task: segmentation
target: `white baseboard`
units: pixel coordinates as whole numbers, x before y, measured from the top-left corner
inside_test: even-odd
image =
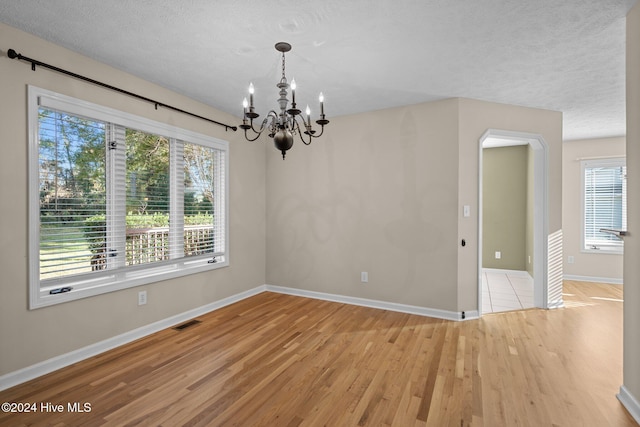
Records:
[[[551,310],[565,307],[563,299],[559,301],[556,301],[549,303],[548,302],[547,309]]]
[[[170,317],[96,343],[52,358],[10,373],[0,376],[0,391],[4,390],[105,352],[128,343],[202,315],[250,297],[266,291],[363,306],[455,321],[477,319],[479,315],[477,310],[465,311],[463,320],[462,313],[375,300],[331,294],[285,287],[268,285],[263,285]]]
[[[348,296],[339,295],[286,287],[270,285],[266,285],[267,291],[311,298],[342,303],[405,313],[456,321],[462,320],[462,313],[450,311],[403,304]],[[464,320],[478,319],[479,315],[477,310],[464,312]]]
[[[640,423],[640,402],[631,394],[629,392],[623,384],[620,388],[620,391],[617,397],[630,414],[639,425]]]
[[[582,281],[587,282],[591,282],[607,284],[611,284],[622,285],[623,283],[623,279],[616,278],[594,277],[590,276],[568,275],[564,275],[563,278],[565,280]]]
[[[267,289],[263,285],[255,288],[173,316],[93,344],[55,357],[7,374],[0,376],[0,391],[4,390],[30,380],[94,356],[128,343],[176,325],[186,321],[263,292]]]

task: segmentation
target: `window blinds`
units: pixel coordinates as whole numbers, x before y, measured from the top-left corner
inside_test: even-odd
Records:
[[[104,225],[91,220],[105,215],[106,207],[106,181],[105,124],[57,111],[40,108],[38,112],[39,120],[39,189],[40,278],[43,280],[89,272],[97,265],[94,258],[105,235],[106,230]]]
[[[226,238],[225,154],[223,150],[86,118],[56,110],[39,108],[40,282],[45,282],[82,274],[107,274],[111,271],[129,267],[149,265],[178,259],[205,256],[212,260],[224,255]]]
[[[584,164],[584,235],[585,249],[597,249],[609,246],[622,246],[622,240],[613,234],[599,232],[601,228],[626,230],[626,167],[623,164],[606,164],[602,165],[590,163]]]

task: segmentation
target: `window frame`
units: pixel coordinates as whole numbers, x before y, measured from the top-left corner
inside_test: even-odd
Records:
[[[626,158],[623,156],[616,157],[612,157],[582,160],[581,163],[581,200],[582,204],[581,231],[581,253],[605,254],[620,255],[624,253],[624,242],[621,238],[619,242],[613,241],[600,245],[596,248],[587,247],[586,230],[586,168],[593,168],[620,167],[626,167]],[[623,213],[622,211],[623,218],[626,218],[626,200],[623,199],[622,204]],[[628,195],[623,190],[623,198]],[[626,173],[623,179],[626,180]]]
[[[28,85],[28,176],[29,180],[28,207],[28,225],[29,305],[30,310],[174,278],[229,266],[229,145],[227,141],[135,115],[37,87]],[[42,287],[40,279],[40,211],[39,188],[39,122],[38,111],[40,107],[58,110],[96,120],[163,136],[170,139],[203,146],[219,150],[224,153],[224,170],[221,178],[223,191],[222,199],[223,205],[224,254],[222,260],[212,263],[212,254],[183,257],[146,265],[134,266],[116,270],[110,270],[58,279],[54,281],[52,286]],[[49,294],[50,288],[71,287],[71,291],[55,294]],[[175,198],[175,191],[171,190],[171,201]]]

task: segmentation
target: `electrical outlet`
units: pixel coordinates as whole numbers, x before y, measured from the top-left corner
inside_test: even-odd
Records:
[[[495,259],[501,259],[501,253],[500,251],[496,251],[495,254]]]
[[[531,264],[531,257],[529,254],[528,259],[528,263]]]
[[[568,262],[569,264],[573,264],[575,261],[574,256],[568,256]]]
[[[147,304],[147,292],[145,291],[141,291],[139,292],[138,293],[138,304],[139,306]]]
[[[361,282],[364,283],[368,283],[368,272],[361,272]]]

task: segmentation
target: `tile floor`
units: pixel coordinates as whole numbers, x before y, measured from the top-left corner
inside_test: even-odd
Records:
[[[511,271],[484,269],[482,275],[482,313],[490,313],[517,310],[534,307],[534,292],[533,279],[527,272],[521,271]]]

